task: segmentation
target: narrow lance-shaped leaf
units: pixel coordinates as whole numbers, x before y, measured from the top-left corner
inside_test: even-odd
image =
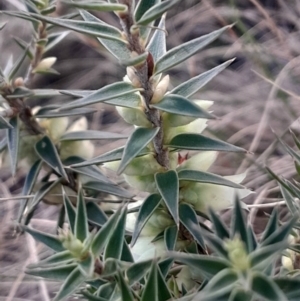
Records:
[[[197,76],[196,76],[174,88],[170,93],[180,95],[188,98],[193,95],[217,75],[221,72],[235,60],[231,59],[218,66],[211,69]]]
[[[69,31],[63,31],[65,32],[61,32],[50,34],[47,36],[48,40],[46,45],[44,49],[44,53],[45,53],[50,50],[57,45],[60,41],[64,40],[64,39],[69,33]]]
[[[204,135],[189,133],[183,133],[185,134],[180,134],[174,137],[168,144],[169,147],[171,147],[179,149],[196,150],[209,151],[215,150],[216,151],[239,152],[247,152],[244,149],[222,141],[203,136]]]
[[[17,37],[13,37],[13,38],[19,47],[23,50],[27,50],[27,53],[26,53],[29,59],[32,60],[34,56],[27,43],[21,39]]]
[[[118,278],[117,276],[119,288],[121,292],[121,300],[124,301],[134,301],[135,299],[132,294],[131,290],[124,278],[121,272],[119,270],[118,274]]]
[[[159,0],[140,0],[137,5],[135,11],[134,16],[136,21],[139,21],[144,14],[152,7],[161,1]]]
[[[161,196],[157,194],[152,194],[146,198],[142,204],[139,211],[134,228],[134,229],[132,236],[131,245],[132,247],[135,243],[140,233],[147,222],[155,210],[158,206],[161,200]]]
[[[31,16],[38,20],[59,26],[76,31],[77,32],[103,38],[115,40],[122,40],[122,35],[120,31],[115,27],[111,26],[107,24],[101,24],[98,22],[92,22],[77,20],[60,19],[58,18],[47,17],[33,13],[32,12]]]
[[[0,115],[0,129],[12,129],[13,127],[5,118]]]
[[[65,280],[74,270],[76,268],[76,264],[67,264],[65,265],[52,267],[46,268],[45,267],[39,268],[29,269],[31,268],[26,269],[25,273],[28,274],[49,279],[61,280]]]
[[[14,176],[16,171],[17,165],[19,146],[19,132],[20,134],[18,122],[18,116],[11,118],[9,122],[11,126],[11,128],[6,129],[6,133],[8,148],[10,157],[11,171],[13,176]]]
[[[98,41],[114,56],[119,60],[121,61],[125,61],[131,58],[131,53],[127,46],[126,41],[118,40],[112,40],[104,38],[98,37]],[[86,11],[82,10],[81,9],[80,13],[82,17],[85,21],[93,22],[97,22],[104,25],[107,24],[101,20],[100,20],[91,14]]]
[[[130,162],[147,146],[147,144],[151,142],[158,132],[160,128],[152,128],[152,129],[140,127],[133,132],[127,141],[126,145],[125,146],[123,154],[118,170],[118,174],[121,174]]]
[[[266,239],[276,231],[278,227],[278,221],[279,223],[278,216],[278,209],[276,208],[274,208],[263,233],[262,236],[261,241],[263,241]]]
[[[172,299],[172,295],[169,290],[168,286],[164,278],[164,276],[160,270],[158,266],[157,269],[157,276],[158,294],[158,300],[161,301],[165,301],[170,300]]]
[[[154,72],[156,74],[164,72],[167,70],[184,61],[199,51],[219,37],[224,31],[232,26],[225,26],[225,27],[190,41],[180,45],[170,50],[163,56],[158,60],[155,66]]]
[[[70,263],[70,262],[74,261],[74,258],[70,252],[71,251],[65,250],[51,255],[45,259],[38,261],[40,262],[30,264],[26,267],[29,269],[42,268],[42,267],[47,268],[53,267]]]
[[[102,226],[107,222],[108,218],[99,206],[93,202],[88,202],[86,205],[87,214],[88,218],[89,221],[99,226]]]
[[[161,101],[156,104],[151,105],[151,107],[153,107],[162,111],[166,112],[183,116],[188,116],[198,118],[215,119],[215,116],[212,115],[194,103],[190,101],[186,98],[178,95],[170,94],[166,94],[161,100]]]
[[[150,300],[155,301],[159,301],[158,298],[158,292],[157,273],[157,265],[155,261],[153,259],[151,268],[143,293],[141,299],[141,301],[146,301]]]
[[[110,139],[108,140],[119,139],[125,139],[129,136],[116,133],[107,132],[92,130],[85,130],[87,131],[82,131],[70,132],[65,134],[60,137],[60,141],[70,141],[89,140],[103,140]]]
[[[130,284],[132,284],[137,281],[138,281],[145,276],[147,272],[150,268],[152,263],[152,259],[147,259],[149,260],[139,261],[137,262],[132,264],[128,269],[126,272],[126,275],[128,279]]]
[[[245,187],[241,185],[233,182],[222,177],[208,172],[199,171],[195,170],[180,170],[178,173],[179,180],[188,181],[193,181],[203,183],[208,183],[218,185],[227,186],[240,189]]]
[[[84,259],[80,261],[78,266],[81,272],[85,277],[86,278],[92,277],[95,267],[95,260],[92,254],[88,254]]]
[[[86,208],[83,196],[83,192],[82,189],[78,192],[77,205],[77,210],[75,222],[75,234],[76,238],[83,242],[86,238],[88,234],[88,226],[87,217]]]
[[[295,201],[295,199],[289,191],[280,183],[277,184],[279,185],[282,195],[286,202],[286,204],[288,208],[292,214],[296,214],[299,210],[299,206],[298,205]]]
[[[78,8],[87,10],[100,11],[110,12],[111,11],[125,11],[127,8],[127,6],[123,4],[113,3],[99,2],[95,1],[91,2],[83,1],[78,1],[74,2],[66,1],[64,0],[63,3],[65,3],[71,6]]]
[[[59,291],[53,300],[55,301],[59,301],[62,300],[71,294],[79,288],[81,284],[85,281],[85,277],[81,272],[79,268],[75,268],[67,278],[61,287]]]
[[[174,250],[176,245],[178,234],[178,230],[177,226],[173,225],[175,226],[171,226],[165,229],[164,234],[164,239],[165,245],[167,250],[170,251]]]
[[[10,71],[8,75],[8,79],[11,80],[16,74],[19,70],[21,66],[27,55],[27,52],[29,48],[29,46],[28,46],[20,57],[15,63]]]
[[[147,46],[147,50],[152,54],[154,61],[155,62],[166,53],[166,34],[165,23],[166,15],[163,15],[159,23],[158,27],[155,31],[148,45]],[[172,94],[176,94],[178,93],[174,93]]]
[[[155,175],[155,179],[157,187],[165,203],[177,226],[179,226],[179,215],[178,211],[179,197],[179,182],[177,173],[173,170],[170,170],[164,173],[156,173]]]
[[[64,204],[66,212],[66,213],[69,223],[70,228],[72,233],[75,233],[75,225],[76,215],[76,211],[68,197],[63,188],[62,187],[62,192]]]
[[[88,108],[80,108],[78,109],[72,109],[63,111],[46,110],[41,110],[34,116],[37,118],[52,118],[65,117],[81,115],[89,114],[97,112],[97,110],[96,109]]]
[[[24,230],[25,231],[30,234],[37,240],[41,242],[50,248],[57,252],[60,252],[65,250],[63,246],[62,247],[62,243],[57,237],[47,233],[44,233],[40,231],[24,226],[23,227],[22,227]]]
[[[105,259],[110,258],[120,259],[121,257],[123,245],[125,230],[126,218],[127,210],[127,206],[125,205],[117,222],[113,232],[112,233],[107,243],[104,256]]]
[[[153,6],[144,13],[139,19],[136,23],[138,24],[136,25],[146,25],[162,16],[163,14],[179,2],[179,0],[165,0],[167,1],[160,2]]]
[[[134,88],[131,84],[124,82],[117,82],[106,86],[83,98],[74,101],[68,104],[61,106],[60,110],[83,107],[100,102],[102,102],[124,95],[133,93],[139,90],[139,89]]]
[[[203,238],[201,234],[201,229],[200,229],[196,213],[190,205],[184,203],[179,205],[179,218],[181,222],[185,227],[192,235],[199,245],[204,249],[205,249],[205,244]]]
[[[40,158],[51,167],[59,174],[63,177],[63,178],[68,179],[68,177],[65,171],[55,146],[51,140],[48,136],[44,136],[41,140],[36,143],[35,148],[36,151]]]

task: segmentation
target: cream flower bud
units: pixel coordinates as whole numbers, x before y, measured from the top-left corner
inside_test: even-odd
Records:
[[[124,177],[127,183],[134,188],[142,192],[148,192],[153,193],[158,192],[155,181],[154,175],[152,174],[153,175],[141,176],[132,176],[124,175]]]
[[[163,97],[166,93],[169,85],[169,75],[167,75],[162,78],[162,79],[157,85],[155,88],[152,99],[151,98],[151,103],[154,104],[159,102]]]
[[[51,138],[55,141],[57,141],[65,132],[67,128],[69,120],[67,117],[63,117],[59,118],[53,118],[49,119],[48,124],[48,131]]]
[[[138,126],[148,127],[152,127],[152,126],[150,122],[147,118],[145,114],[141,108],[132,108],[120,107],[116,106],[116,108],[119,114],[127,123]]]
[[[195,117],[183,116],[178,115],[169,113],[163,113],[163,117],[164,123],[167,127],[176,127],[183,126],[188,124],[196,119]],[[192,102],[194,102],[194,103],[203,109],[207,110],[213,103],[213,101],[207,100],[197,100]]]
[[[134,87],[139,88],[141,87],[141,84],[139,79],[135,72],[135,69],[132,67],[128,67],[126,68],[127,74],[127,76],[130,81]]]
[[[43,71],[50,69],[54,64],[56,62],[57,58],[55,57],[50,57],[46,58],[40,61],[40,62],[34,70],[34,72]]]

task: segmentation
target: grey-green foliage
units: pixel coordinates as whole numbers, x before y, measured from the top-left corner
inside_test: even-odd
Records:
[[[4,70],[0,69],[1,128],[7,132],[0,144],[1,155],[5,159],[9,158],[12,174],[16,173],[19,161],[24,160],[29,167],[22,193],[23,197],[17,220],[21,228],[53,250],[53,255],[27,267],[26,274],[58,280],[63,282],[54,300],[63,300],[75,292],[88,300],[206,300],[298,300],[300,293],[298,277],[288,276],[285,270],[278,274],[275,262],[287,250],[300,251],[299,244],[288,245],[288,237],[294,227],[298,227],[297,221],[299,210],[294,198],[300,196],[298,185],[278,178],[288,206],[295,217],[280,227],[277,212],[273,212],[261,240],[257,241],[251,225],[248,225],[239,202],[233,199],[250,194],[237,177],[225,178],[206,171],[215,159],[217,151],[246,153],[244,149],[201,134],[208,120],[216,117],[208,111],[211,102],[192,98],[200,89],[228,66],[233,59],[188,80],[168,91],[169,75],[161,75],[200,51],[223,34],[230,25],[167,50],[165,25],[167,10],[181,3],[177,0],[156,1],[140,0],[134,6],[134,1],[62,1],[80,11],[60,17],[49,17],[56,8],[56,1],[36,0],[24,0],[28,11],[7,11],[2,13],[26,20],[32,25],[33,39],[28,43],[15,36],[15,43],[24,51],[18,60],[8,59]],[[125,80],[101,87],[95,91],[32,89],[31,84],[36,73],[50,74],[55,72],[55,58],[47,56],[47,52],[65,38],[70,30],[93,37],[127,69]],[[94,158],[92,140],[126,139],[126,136],[115,133],[88,130],[86,118],[82,117],[70,125],[68,117],[92,113],[97,110],[89,107],[100,102],[115,106],[123,119],[136,127],[123,146]],[[57,236],[30,227],[30,221],[41,201],[62,206]],[[67,95],[72,99],[62,105],[48,105],[34,110],[28,106],[29,100],[57,97]],[[88,11],[103,11],[116,14],[122,25],[122,30],[99,19]],[[231,229],[224,226],[219,216],[213,211],[227,208],[234,205]],[[107,177],[103,166],[123,175],[127,185],[119,185]],[[128,186],[133,186],[137,191],[150,193],[145,199],[138,199]],[[26,58],[30,60],[27,73],[17,79]],[[191,157],[181,154],[181,150],[202,151]],[[287,146],[288,152],[298,161],[300,156]],[[206,220],[210,220],[212,226],[208,228]],[[56,27],[69,30],[62,31]],[[127,205],[136,202],[134,206]]]

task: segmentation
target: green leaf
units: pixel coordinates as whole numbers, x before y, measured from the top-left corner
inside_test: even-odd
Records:
[[[103,11],[107,12],[114,11],[126,11],[127,7],[126,5],[122,4],[114,3],[110,3],[93,1],[89,2],[85,1],[80,1],[72,2],[63,0],[62,2],[71,6],[81,9],[97,11]]]
[[[62,243],[57,237],[47,233],[44,233],[40,231],[24,226],[22,226],[22,229],[31,235],[37,240],[41,242],[50,248],[57,252],[60,252],[65,250],[65,249],[62,244]]]
[[[255,273],[254,275],[253,273],[252,285],[251,289],[257,294],[262,297],[268,300],[273,301],[287,301],[287,299],[283,293],[276,284],[273,280],[264,275],[259,273]]]
[[[166,248],[169,251],[173,251],[175,248],[177,240],[178,234],[178,230],[177,226],[174,225],[169,227],[164,230],[164,240]]]
[[[202,301],[211,300],[214,298],[214,300],[218,300],[218,297],[230,292],[232,289],[234,285],[237,282],[238,278],[237,274],[231,269],[224,269],[217,274],[213,277],[199,294],[198,296],[199,300],[204,300]]]
[[[77,209],[75,223],[75,237],[81,241],[83,242],[87,237],[89,232],[88,227],[87,217],[86,208],[83,196],[83,192],[82,189],[78,192],[77,203]]]
[[[288,300],[292,300],[294,301],[299,300],[300,296],[300,281],[299,279],[291,278],[292,277],[286,278],[280,277],[276,277],[274,280],[274,281],[279,288],[283,291],[288,299]]]
[[[71,294],[79,288],[81,284],[85,281],[85,276],[83,275],[82,274],[78,266],[77,268],[75,268],[67,278],[61,287],[59,291],[53,300],[54,301],[58,301],[62,300]]]
[[[139,261],[137,262],[132,264],[128,269],[126,272],[127,277],[129,281],[130,286],[131,285],[136,282],[143,278],[146,274],[147,272],[150,268],[152,263],[152,259],[147,259],[149,260]]]
[[[133,295],[130,288],[126,282],[121,272],[119,270],[118,274],[118,278],[117,276],[119,288],[121,292],[121,300],[124,301],[133,301],[136,299],[133,296]]]
[[[179,180],[186,181],[190,181],[203,183],[207,183],[231,187],[239,189],[243,188],[245,187],[241,185],[233,182],[222,177],[208,172],[199,171],[195,170],[180,170],[178,173]]]
[[[279,228],[267,238],[263,241],[261,242],[261,246],[271,245],[286,240],[296,222],[297,222],[298,218],[297,216],[294,216],[287,222]]]
[[[35,148],[36,151],[39,157],[52,168],[60,175],[64,178],[68,180],[68,177],[65,171],[62,163],[59,157],[56,147],[48,136],[44,136],[41,140],[36,143]]]
[[[0,117],[0,129],[12,129],[13,127],[8,121],[1,116]]]
[[[125,139],[129,136],[116,133],[92,130],[85,130],[87,131],[82,131],[70,132],[65,134],[60,137],[60,141],[70,141],[89,140],[98,140],[105,139],[103,140],[110,139],[108,140],[119,139]]]
[[[225,250],[223,241],[218,237],[216,235],[212,235],[207,233],[203,233],[205,238],[208,243],[208,246],[218,254],[226,259],[228,259],[228,254],[227,250]]]
[[[160,110],[166,112],[183,116],[188,116],[198,118],[215,119],[215,117],[194,103],[190,101],[186,98],[178,95],[170,94],[166,94],[161,100],[161,101],[155,104],[150,105],[150,106]]]
[[[31,269],[26,269],[24,273],[44,278],[49,279],[61,280],[65,280],[76,268],[77,264],[65,264],[67,265],[62,265],[53,267],[45,268],[46,267]]]
[[[154,74],[158,74],[164,72],[169,69],[175,66],[184,61],[196,53],[215,40],[225,31],[232,26],[225,26],[225,27],[202,36],[180,45],[170,50],[163,56],[158,60],[155,66]]]
[[[179,205],[179,217],[180,221],[184,226],[192,235],[199,245],[204,249],[206,249],[204,241],[201,233],[201,229],[200,229],[197,216],[194,210],[190,205],[183,203]]]
[[[48,268],[57,266],[61,266],[69,263],[72,261],[74,261],[74,259],[70,251],[66,250],[58,253],[56,253],[48,257],[47,258],[36,263],[31,264],[27,266],[27,269],[42,268],[40,267]]]
[[[141,54],[126,60],[121,60],[120,63],[125,66],[137,66],[145,62],[148,56],[148,52],[145,52]]]
[[[286,204],[289,210],[292,214],[299,212],[299,207],[295,201],[295,199],[291,193],[280,183],[278,183],[279,186],[283,197],[286,202]]]
[[[146,198],[142,204],[139,211],[135,224],[133,234],[132,233],[131,248],[135,243],[144,226],[152,215],[155,210],[158,206],[161,200],[161,196],[157,194],[152,194]]]
[[[42,166],[42,162],[43,161],[39,160],[32,165],[29,171],[26,176],[24,185],[22,191],[22,195],[26,196],[27,195],[31,194],[31,193],[36,182],[37,177]],[[28,202],[28,199],[23,199],[25,200],[21,200],[21,204],[18,215],[17,221],[20,222],[25,209]]]
[[[187,265],[194,269],[199,270],[205,277],[209,279],[221,271],[230,267],[231,264],[226,260],[218,257],[213,256],[201,255],[190,254],[178,253],[174,253],[169,257],[171,257],[175,260]]]
[[[131,53],[127,46],[126,41],[118,40],[112,40],[104,38],[98,37],[98,41],[113,55],[119,60],[123,60],[124,61],[131,58]],[[93,22],[97,22],[103,25],[107,24],[106,23],[100,20],[91,14],[87,12],[82,10],[80,13],[83,19],[87,21]]]
[[[105,101],[128,94],[132,94],[137,91],[139,91],[139,89],[135,88],[130,84],[122,81],[123,82],[117,82],[106,86],[95,91],[95,92],[80,99],[67,104],[61,106],[60,110],[70,109],[74,108],[85,107],[89,105]]]
[[[168,286],[164,278],[164,276],[160,270],[160,269],[156,267],[157,271],[157,277],[158,295],[158,300],[161,301],[165,301],[170,300],[172,299],[172,295],[169,290]],[[177,230],[176,227],[175,229]]]
[[[135,11],[134,16],[136,21],[139,21],[144,14],[145,13],[155,5],[161,1],[159,0],[140,0],[137,5]]]
[[[126,262],[134,263],[134,259],[132,254],[131,251],[131,250],[125,238],[123,240],[123,244],[122,251],[120,259],[121,261]],[[128,210],[127,213],[128,215]]]
[[[6,26],[7,22],[4,22],[0,24],[0,31]]]
[[[112,233],[115,228],[117,222],[118,222],[121,212],[121,207],[119,207],[119,208],[108,220],[97,233],[94,238],[91,247],[92,252],[96,258],[97,257],[101,254],[101,253],[107,242],[107,241],[112,234]]]
[[[88,218],[89,221],[98,226],[103,226],[107,221],[108,220],[106,215],[105,214],[99,206],[100,205],[93,203],[95,202],[88,202],[86,205],[87,214]]]
[[[180,1],[178,0],[165,0],[167,1],[160,2],[153,6],[149,9],[141,16],[138,15],[139,18],[136,23],[138,25],[146,25],[162,16],[162,15]],[[145,10],[145,5],[144,8]]]
[[[128,139],[126,144],[124,150],[120,164],[117,173],[121,174],[130,162],[147,146],[147,144],[151,142],[158,132],[160,128],[149,128],[139,127],[135,129],[135,130]]]
[[[131,93],[131,94],[122,95],[106,101],[104,101],[104,103],[115,106],[125,107],[129,108],[133,108],[135,109],[140,106],[141,102],[141,98],[139,94],[135,93]]]
[[[82,260],[80,261],[78,266],[81,272],[85,277],[86,278],[92,277],[95,267],[95,261],[94,257],[90,254],[88,254],[88,256]]]
[[[147,46],[147,49],[152,55],[155,63],[160,58],[166,53],[166,36],[165,21],[166,17],[167,16],[163,15],[159,23],[158,27],[155,31],[152,37]],[[175,94],[177,93],[172,93]]]
[[[165,278],[167,277],[168,273],[172,266],[174,261],[173,260],[172,258],[168,258],[161,260],[158,264],[158,268],[159,266],[160,271],[164,277]]]
[[[209,151],[213,150],[216,151],[239,152],[247,152],[244,149],[222,141],[206,137],[200,134],[184,133],[185,134],[180,134],[174,137],[168,144],[169,147],[171,147],[179,149],[196,150]]]
[[[44,53],[45,53],[50,50],[57,45],[60,41],[64,40],[64,39],[69,33],[69,31],[62,31],[64,32],[59,32],[50,34],[49,33],[47,37],[48,39],[47,43],[44,49]]]
[[[228,66],[235,60],[231,59],[218,66],[211,69],[197,76],[196,76],[174,88],[170,93],[180,95],[184,97],[188,98],[195,94],[198,91],[211,80]]]
[[[5,96],[9,99],[12,99],[25,98],[29,97],[33,95],[33,92],[30,90],[24,87],[18,87],[16,88],[15,88],[13,92],[9,95]]]
[[[134,195],[128,191],[118,186],[113,184],[93,181],[90,181],[86,183],[82,186],[86,189],[90,189],[96,191],[104,192],[125,198],[129,199],[133,197]]]
[[[108,299],[96,296],[97,295],[93,295],[86,291],[81,291],[81,294],[89,301],[108,301]]]
[[[272,211],[272,213],[269,219],[265,229],[262,235],[261,242],[262,242],[265,240],[272,234],[277,230],[278,226],[278,209],[275,207]]]
[[[27,53],[26,53],[29,59],[31,60],[35,57],[34,56],[27,43],[21,39],[17,37],[13,37],[14,40],[17,44],[22,50],[27,50]]]
[[[231,238],[232,236],[232,238],[237,235],[239,236],[244,243],[247,251],[250,252],[248,236],[247,227],[245,218],[243,214],[242,208],[240,204],[240,202],[236,194],[235,198],[235,202],[233,210],[232,227],[231,226],[232,232]]]
[[[234,288],[232,292],[228,301],[251,301],[252,299],[252,293],[248,291],[244,291],[243,289],[239,288]]]
[[[152,262],[152,263],[148,278],[144,289],[142,294],[141,301],[150,301],[148,300],[155,301],[159,301],[158,296],[159,291],[158,293],[157,265],[154,259]]]
[[[36,19],[45,22],[55,25],[63,27],[80,33],[113,40],[118,40],[122,41],[122,33],[115,27],[111,26],[107,24],[101,24],[98,22],[93,22],[77,20],[62,19],[57,18],[47,17],[33,13],[29,14]]]
[[[8,75],[8,79],[9,81],[13,79],[13,78],[19,70],[21,66],[27,55],[27,54],[29,47],[30,46],[28,46],[23,53],[19,58],[14,64]]]
[[[169,171],[162,173],[156,173],[155,175],[155,179],[157,187],[164,201],[177,226],[179,226],[179,215],[178,211],[179,197],[179,182],[177,173],[173,170],[169,170]]]
[[[64,205],[66,210],[66,214],[68,218],[70,228],[72,233],[75,233],[75,225],[76,215],[76,211],[68,197],[64,190],[64,189],[62,190]]]
[[[18,156],[19,146],[19,138],[20,132],[19,127],[18,116],[11,118],[9,122],[11,126],[11,128],[6,129],[6,135],[8,147],[10,158],[11,171],[13,176],[15,175],[17,167]]]
[[[72,109],[64,111],[63,110],[59,111],[47,110],[39,110],[37,114],[34,116],[37,118],[51,118],[66,117],[73,116],[89,114],[94,113],[98,110],[86,108],[79,108],[77,109]]]
[[[127,206],[124,206],[124,207],[114,229],[114,230],[108,240],[105,250],[104,257],[105,259],[112,258],[119,259],[121,258],[123,245],[125,231],[126,219],[127,210]]]

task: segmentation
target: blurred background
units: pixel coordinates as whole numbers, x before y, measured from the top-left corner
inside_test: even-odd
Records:
[[[274,207],[273,203],[281,200],[281,194],[275,182],[267,174],[263,166],[268,166],[277,174],[289,178],[295,177],[295,168],[292,160],[282,147],[278,146],[274,132],[293,147],[293,141],[289,132],[289,128],[300,134],[300,56],[300,0],[186,0],[170,11],[167,17],[168,49],[229,24],[236,24],[211,45],[185,62],[170,71],[171,81],[170,88],[231,58],[237,58],[232,64],[195,95],[194,99],[214,100],[213,111],[220,119],[209,122],[207,133],[213,137],[219,138],[245,148],[252,153],[245,156],[234,154],[221,154],[211,170],[221,175],[235,174],[247,171],[247,177],[243,183],[255,192],[245,201],[250,204],[268,203],[264,210],[252,210],[250,215],[259,234],[269,208]],[[59,58],[54,66],[60,75],[37,76],[33,84],[35,88],[68,89],[98,89],[105,85],[122,79],[126,70],[93,39],[71,32],[47,55]],[[27,264],[47,255],[48,251],[37,244],[28,236],[14,237],[14,223],[19,201],[0,201],[0,301],[49,300],[59,285],[44,281],[36,282],[24,274],[24,269]],[[3,68],[11,55],[15,58],[20,55],[21,50],[14,41],[15,36],[30,42],[31,32],[30,22],[0,14],[0,23],[8,21],[7,25],[0,33],[0,66]],[[132,127],[123,121],[112,106],[102,104],[97,106],[98,112],[88,116],[91,129],[98,129],[120,133],[130,133]],[[17,178],[11,178],[9,169],[2,169],[0,175],[0,197],[9,197],[20,192],[27,170],[19,170]],[[41,205],[32,223],[41,230],[54,229],[56,207]],[[24,10],[22,0],[0,0],[0,10]],[[123,143],[121,142],[97,143],[96,155],[103,153]],[[116,17],[108,13],[98,13],[97,15],[108,23],[118,25]],[[72,11],[59,2],[57,16],[66,14]],[[34,102],[29,104],[33,106],[56,102],[56,99],[44,99],[42,103]]]

